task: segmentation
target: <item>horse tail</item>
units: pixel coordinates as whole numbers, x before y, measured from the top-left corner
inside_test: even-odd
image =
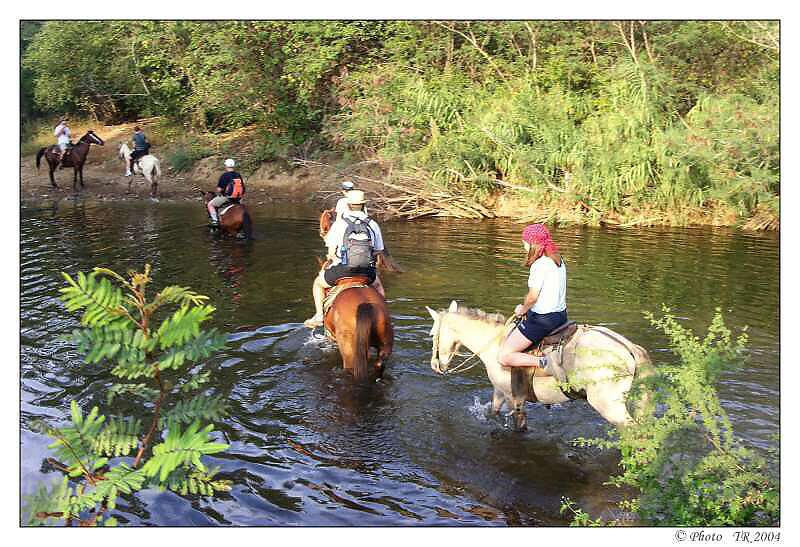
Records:
[[[40,167],[41,159],[46,151],[46,147],[41,147],[43,148],[40,148],[36,155],[36,167],[38,171]]]
[[[358,305],[356,313],[355,340],[353,367],[353,373],[356,381],[365,381],[368,376],[368,359],[370,338],[375,317],[375,312],[373,304],[369,303],[362,303]]]
[[[247,239],[252,239],[252,225],[251,218],[246,208],[243,213],[242,224],[242,228]]]

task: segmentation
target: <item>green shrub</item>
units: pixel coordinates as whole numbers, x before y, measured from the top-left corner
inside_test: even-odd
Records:
[[[624,501],[621,508],[635,512],[643,524],[671,526],[777,526],[779,519],[779,490],[765,457],[745,447],[736,439],[727,414],[721,405],[715,386],[722,373],[742,364],[746,339],[744,331],[735,342],[718,309],[704,338],[700,338],[681,325],[666,307],[664,316],[658,320],[648,313],[651,323],[665,333],[679,362],[673,365],[662,364],[648,381],[647,390],[651,395],[651,411],[638,416],[634,424],[613,432],[610,440],[594,439],[576,439],[576,445],[593,445],[620,450],[622,473],[610,479],[610,484],[632,488],[636,493],[634,498]],[[562,509],[572,509],[577,524],[583,525],[593,522],[586,514],[576,512],[573,504],[566,499]]]
[[[142,273],[130,272],[127,279],[108,269],[96,268],[87,276],[81,272],[76,278],[63,274],[69,285],[61,290],[62,300],[70,312],[82,310],[81,328],[73,331],[71,338],[85,356],[86,364],[105,364],[117,379],[108,389],[108,406],[120,395],[153,411],[146,429],[140,419],[131,416],[109,417],[100,413],[97,405],[86,415],[73,399],[71,403],[71,423],[57,428],[41,421],[37,427],[55,441],[50,446],[56,458],[48,458],[50,464],[64,474],[64,479],[49,487],[42,486],[28,499],[23,511],[23,525],[47,525],[62,521],[69,525],[116,525],[116,518],[107,515],[114,510],[118,496],[151,487],[207,496],[230,489],[229,481],[216,478],[217,469],[207,469],[201,457],[225,450],[229,445],[213,441],[213,424],[206,423],[225,415],[225,404],[221,398],[202,394],[211,373],[197,364],[225,347],[225,336],[214,330],[201,330],[201,325],[212,316],[215,308],[205,303],[208,298],[183,287],[169,285],[147,300],[146,289],[151,282],[150,265]]]

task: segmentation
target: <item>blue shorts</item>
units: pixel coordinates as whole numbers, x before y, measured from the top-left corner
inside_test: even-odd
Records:
[[[567,312],[566,309],[562,311],[545,314],[539,314],[529,311],[526,316],[517,327],[522,334],[531,341],[532,344],[538,344],[544,337],[557,328],[567,322]]]

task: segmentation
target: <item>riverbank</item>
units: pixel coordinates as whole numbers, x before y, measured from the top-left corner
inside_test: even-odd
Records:
[[[216,185],[225,157],[235,157],[246,180],[249,205],[259,205],[276,199],[314,203],[321,207],[331,205],[341,180],[352,179],[372,197],[375,211],[386,217],[397,216],[410,219],[426,216],[454,216],[466,218],[500,217],[533,222],[623,226],[732,226],[747,230],[779,230],[779,220],[766,208],[743,220],[732,207],[722,202],[710,202],[707,206],[666,211],[645,205],[625,207],[622,211],[602,211],[584,203],[580,196],[561,190],[543,191],[497,181],[496,189],[476,199],[455,187],[431,190],[428,181],[395,176],[391,166],[378,161],[347,161],[333,151],[315,151],[313,161],[296,157],[280,157],[271,161],[258,162],[258,129],[248,128],[223,135],[185,135],[157,118],[138,121],[150,138],[154,153],[161,161],[162,173],[158,188],[159,200],[171,201],[200,200],[198,189],[209,190]],[[118,156],[119,145],[133,134],[134,122],[111,126],[94,127],[96,131],[106,142],[105,146],[93,146],[84,167],[85,188],[78,187],[82,197],[102,201],[148,200],[149,186],[143,176],[124,177],[125,164]],[[38,171],[35,164],[35,149],[48,142],[48,136],[43,133],[23,144],[20,177],[21,199],[57,199],[72,196],[72,169],[57,170],[55,176],[60,188],[51,188],[45,161]],[[76,140],[91,126],[86,122],[77,122],[72,130]]]

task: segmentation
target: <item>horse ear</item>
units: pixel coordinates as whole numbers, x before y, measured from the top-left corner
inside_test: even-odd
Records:
[[[454,300],[452,300],[448,310],[450,312],[456,312],[457,310],[458,305],[456,301]]]
[[[438,320],[439,316],[437,312],[429,307],[427,306],[425,306],[427,310],[431,316],[434,320],[434,321]]]

